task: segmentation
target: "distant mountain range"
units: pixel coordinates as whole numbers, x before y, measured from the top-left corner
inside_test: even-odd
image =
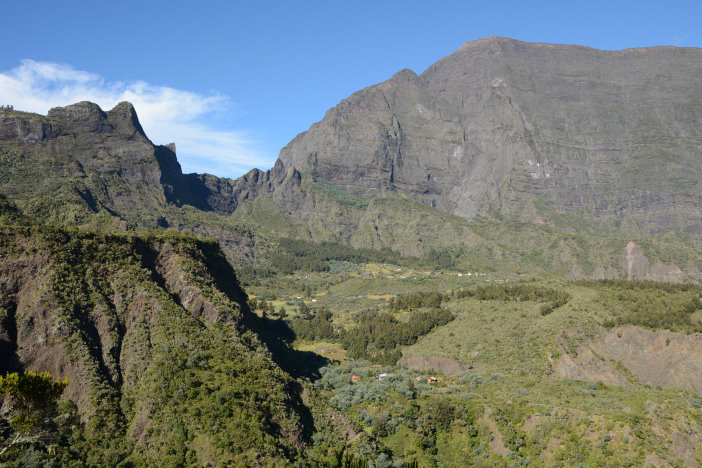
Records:
[[[173,145],[155,146],[147,139],[132,106],[124,102],[107,112],[88,102],[53,109],[45,116],[9,110],[0,110],[0,189],[28,215],[47,221],[115,229],[173,227],[219,238],[233,263],[268,262],[277,237],[346,242],[358,247],[390,248],[406,255],[422,256],[448,249],[458,264],[513,268],[522,271],[555,271],[578,277],[632,277],[675,280],[701,280],[700,237],[702,227],[702,49],[659,47],[611,52],[570,45],[535,44],[494,37],[466,43],[457,52],[437,62],[420,75],[404,69],[385,82],[352,94],[284,148],[273,168],[265,172],[255,169],[237,180],[181,172]],[[636,242],[646,266],[634,270],[624,259],[629,241]]]

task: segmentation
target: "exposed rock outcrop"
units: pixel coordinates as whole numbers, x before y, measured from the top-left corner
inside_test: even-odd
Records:
[[[622,261],[622,265],[627,275],[627,280],[646,280],[668,282],[681,282],[689,276],[682,271],[678,265],[662,263],[659,259],[650,267],[648,260],[640,246],[631,240],[626,246],[624,256]]]
[[[554,364],[555,375],[560,377],[592,381],[601,381],[605,384],[627,386],[631,384],[626,375],[621,374],[621,366],[643,384],[686,388],[702,393],[702,333],[685,334],[666,331],[653,332],[637,327],[618,327],[608,330],[602,330],[595,339],[579,348],[576,357],[565,352]]]

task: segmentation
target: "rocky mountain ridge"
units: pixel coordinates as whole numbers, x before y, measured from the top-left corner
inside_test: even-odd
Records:
[[[124,102],[106,113],[90,102],[52,109],[47,116],[0,109],[0,190],[31,216],[48,222],[117,230],[168,227],[219,238],[231,262],[249,264],[269,261],[278,237],[349,243],[356,247],[390,248],[405,255],[425,255],[446,250],[467,267],[505,265],[520,271],[557,271],[573,277],[623,277],[668,280],[699,280],[702,261],[695,253],[700,245],[701,157],[700,51],[696,49],[658,48],[609,52],[581,47],[525,43],[503,38],[489,38],[468,43],[418,76],[405,69],[383,83],[361,90],[328,111],[326,117],[284,147],[273,168],[266,171],[255,169],[235,181],[206,174],[182,174],[173,145],[156,146],[145,136],[132,105]],[[636,261],[630,265],[625,247],[632,240],[638,247]],[[538,264],[525,259],[540,251]]]
[[[702,173],[702,49],[670,47],[603,51],[577,46],[527,43],[505,38],[488,38],[464,44],[458,51],[438,61],[418,76],[410,70],[402,70],[385,82],[357,92],[326,113],[325,117],[282,149],[279,160],[284,166],[319,175],[349,192],[371,199],[387,191],[410,193],[434,207],[469,219],[496,212],[513,221],[550,222],[555,214],[575,213],[602,221],[616,229],[631,219],[643,233],[672,229],[700,233],[702,188],[698,182]]]

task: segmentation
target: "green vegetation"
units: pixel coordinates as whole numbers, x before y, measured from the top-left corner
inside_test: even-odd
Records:
[[[394,263],[400,259],[400,255],[388,249],[380,251],[368,249],[358,249],[348,245],[330,242],[313,243],[308,241],[284,238],[279,241],[280,254],[276,258],[275,264],[279,274],[292,274],[295,270],[314,271],[329,271],[329,261],[333,260],[357,263],[381,262]]]
[[[698,285],[662,283],[639,281],[605,280],[598,282],[579,281],[577,284],[596,286],[604,297],[609,298],[613,303],[610,312],[612,317],[607,319],[603,324],[610,328],[615,326],[634,325],[656,330],[664,329],[688,333],[695,332],[702,333],[702,321],[695,319],[693,314],[702,308],[702,287]]]
[[[347,262],[355,264],[374,263],[390,264],[418,268],[440,269],[443,265],[456,263],[452,260],[446,260],[453,257],[449,250],[433,250],[422,257],[405,257],[387,247],[377,250],[365,248],[358,248],[347,244],[325,241],[316,243],[307,240],[286,238],[277,239],[276,254],[270,265],[251,266],[240,268],[244,283],[251,283],[266,279],[274,278],[280,275],[291,275],[297,271],[316,272],[330,271],[332,262]]]
[[[635,218],[588,218],[584,212],[559,212],[545,199],[526,209],[545,214],[555,225],[507,222],[511,213],[492,211],[487,219],[471,221],[433,209],[417,197],[389,191],[374,200],[356,196],[322,178],[298,174],[301,211],[291,212],[273,193],[238,202],[234,213],[213,186],[229,183],[215,177],[178,182],[147,145],[137,151],[127,165],[106,150],[104,135],[91,135],[82,143],[90,152],[66,149],[48,156],[32,145],[0,146],[0,218],[0,352],[3,371],[27,369],[39,361],[56,376],[71,375],[71,384],[27,371],[0,377],[4,413],[0,426],[0,462],[12,466],[368,466],[639,466],[649,463],[692,466],[702,463],[702,398],[692,384],[700,380],[691,366],[662,379],[611,353],[605,337],[637,354],[634,332],[669,330],[652,338],[681,354],[702,330],[701,289],[698,285],[624,281],[571,281],[563,278],[626,276],[621,260],[631,237],[648,259],[647,275],[655,262],[674,263],[687,273],[670,268],[673,279],[691,281],[701,266],[702,237],[676,231],[644,236]],[[669,183],[688,190],[692,180],[676,172]],[[146,176],[129,181],[119,172],[133,167]],[[172,225],[193,234],[161,229]]]
[[[430,308],[440,308],[442,303],[446,298],[446,297],[437,292],[416,292],[418,293],[406,294],[401,294],[391,299],[388,303],[388,309],[391,311],[398,312],[404,310],[411,311],[417,308],[427,307]]]
[[[338,341],[353,359],[368,359],[376,363],[394,364],[401,355],[400,347],[414,344],[420,336],[427,334],[434,328],[444,325],[453,319],[452,312],[438,307],[428,310],[415,310],[403,321],[399,321],[391,314],[368,310],[359,313],[352,319],[356,326],[345,328],[332,323],[333,313],[328,309],[324,308],[311,310],[302,302],[298,309],[298,317],[290,322],[296,339],[309,341],[316,340],[325,340]],[[401,304],[404,299],[401,295],[398,299]],[[425,297],[421,292],[418,297]]]
[[[0,437],[0,463],[4,466],[56,466],[60,463],[73,464],[86,458],[86,447],[82,428],[75,405],[69,400],[58,401],[68,383],[68,379],[56,380],[47,372],[39,373],[26,371],[21,373],[10,373],[0,379],[0,396],[5,402],[3,415],[0,419],[2,430]]]
[[[453,314],[445,309],[432,309],[434,310],[413,311],[405,322],[399,322],[390,314],[371,311],[361,312],[355,319],[357,326],[347,330],[342,330],[340,334],[340,340],[351,356],[356,359],[369,359],[375,362],[389,364],[394,364],[401,355],[399,347],[414,344],[420,336],[425,335],[435,328],[446,324],[453,320]]]
[[[54,418],[57,414],[57,401],[64,389],[68,384],[68,379],[54,381],[49,373],[37,373],[28,371],[21,374],[12,373],[0,378],[0,397],[9,402],[9,408],[4,415],[4,423],[9,422],[10,431],[6,435],[0,445],[0,461],[6,461],[23,457],[28,449],[46,451],[46,447],[52,443],[56,443]]]
[[[327,195],[335,201],[341,204],[363,209],[368,206],[368,200],[362,197],[351,194],[343,190],[331,182],[318,176],[313,176],[313,182],[317,189]]]
[[[312,313],[303,303],[299,309],[300,318],[292,322],[292,328],[297,339],[308,340],[328,340],[336,337],[339,330],[335,328],[331,321],[332,316],[332,312],[325,308],[317,310]]]
[[[5,195],[0,193],[0,224],[13,224],[17,223],[21,221],[22,217],[20,210],[16,206],[16,205],[9,201]]]
[[[413,371],[352,360],[322,370],[322,378],[315,385],[328,395],[332,404],[350,418],[360,436],[355,445],[374,458],[386,453],[382,460],[416,460],[420,466],[442,465],[500,466],[521,465],[540,466],[575,466],[640,465],[651,453],[674,465],[695,462],[669,444],[675,433],[690,424],[699,430],[702,417],[695,407],[699,399],[695,393],[646,385],[620,362],[612,364],[634,384],[629,388],[554,378],[554,370],[548,359],[576,349],[597,335],[597,326],[607,322],[613,308],[624,310],[634,303],[619,294],[609,281],[584,282],[528,281],[515,285],[496,284],[482,285],[470,280],[444,276],[423,284],[396,279],[395,285],[415,289],[396,296],[383,297],[387,282],[367,280],[358,283],[350,276],[331,290],[338,294],[344,291],[350,300],[361,291],[411,324],[408,310],[426,303],[451,309],[457,317],[450,325],[437,327],[414,345],[402,348],[403,356],[442,356],[470,366],[474,369],[462,375],[440,375],[438,384],[425,384],[429,371]],[[647,288],[684,294],[699,290],[694,286],[620,281],[621,287],[646,295]],[[350,321],[359,324],[387,325],[388,320],[375,324],[368,318],[382,314],[358,311]],[[539,312],[543,304],[556,306],[551,314],[544,316]],[[445,288],[460,281],[472,281],[472,287]],[[327,294],[316,295],[318,303],[329,304]],[[336,312],[329,320],[342,320],[346,313]],[[315,282],[315,276],[304,280],[308,287]],[[367,307],[367,302],[357,301],[356,307]],[[432,284],[435,289],[427,291],[427,284]]]
[[[81,370],[88,393],[74,404],[64,399],[46,421],[49,445],[28,445],[7,459],[82,461],[88,465],[130,463],[136,466],[220,463],[259,465],[296,464],[401,466],[527,464],[531,466],[641,464],[651,452],[674,465],[683,457],[667,441],[685,427],[702,428],[698,394],[650,386],[620,362],[613,364],[633,385],[628,388],[553,378],[559,355],[575,353],[597,335],[599,325],[648,324],[633,321],[652,317],[649,304],[686,314],[671,321],[651,324],[685,332],[695,331],[700,287],[640,282],[528,280],[506,285],[501,274],[477,273],[471,277],[450,271],[428,271],[384,262],[372,263],[361,249],[343,252],[340,247],[327,246],[312,254],[309,242],[282,242],[290,253],[318,255],[329,267],[258,277],[248,291],[256,296],[247,300],[215,241],[170,231],[112,234],[30,224],[0,227],[1,254],[25,265],[38,257],[51,259],[38,277],[36,301],[55,305],[51,312],[67,354],[66,364]],[[396,368],[398,357],[435,356],[450,359],[472,370],[459,374]],[[23,326],[14,310],[25,310],[14,292],[7,289],[2,322]],[[326,361],[316,353],[335,355],[338,362]],[[429,375],[437,375],[438,383],[426,383]]]
[[[358,436],[356,445],[373,458],[380,457],[391,461],[416,462],[420,466],[444,465],[449,466],[602,466],[641,465],[648,454],[653,453],[672,463],[680,462],[668,449],[666,439],[677,428],[687,424],[700,425],[700,417],[694,413],[685,392],[641,387],[626,389],[591,383],[547,379],[542,381],[489,374],[467,374],[463,376],[442,376],[438,384],[426,384],[422,375],[412,371],[372,367],[368,363],[358,362],[326,369],[315,387],[331,396],[331,402],[351,419]],[[683,419],[671,424],[663,421],[677,413]],[[653,436],[653,427],[665,428],[665,435]],[[374,377],[381,370],[389,374],[381,380]],[[361,381],[351,381],[351,375],[361,375]]]
[[[454,296],[458,298],[470,297],[474,297],[479,300],[521,301],[542,302],[539,308],[541,315],[547,315],[568,302],[570,296],[567,292],[544,287],[536,286],[529,284],[521,284],[514,286],[492,284],[488,286],[479,286],[474,289],[465,289],[455,292]]]
[[[90,465],[116,465],[123,461],[138,465],[179,465],[210,462],[274,464],[275,460],[294,460],[301,456],[300,446],[307,436],[306,415],[293,379],[276,365],[258,337],[244,326],[247,309],[231,267],[225,261],[215,241],[169,232],[108,234],[45,226],[29,225],[25,227],[0,227],[0,253],[24,264],[50,259],[35,281],[37,307],[29,322],[19,320],[19,311],[6,317],[17,330],[15,337],[31,336],[32,330],[25,324],[50,322],[61,333],[50,337],[45,353],[58,353],[56,359],[80,375],[81,397],[76,403],[86,426],[78,425],[81,442],[71,446],[71,455]],[[17,311],[25,310],[24,299],[7,292]],[[19,349],[30,344],[19,340],[16,344]]]

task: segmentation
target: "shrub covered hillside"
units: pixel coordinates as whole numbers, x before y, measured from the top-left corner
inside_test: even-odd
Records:
[[[283,460],[299,460],[310,437],[310,416],[299,396],[298,384],[274,363],[258,336],[246,328],[246,298],[216,242],[172,233],[100,234],[28,223],[0,228],[0,373],[29,370],[50,372],[55,378],[69,378],[63,396],[76,404],[61,405],[63,418],[73,418],[75,424],[57,424],[63,432],[47,453],[74,463],[80,460],[89,465],[116,466],[121,463],[150,466],[219,465],[277,465]],[[17,463],[24,459],[30,464],[43,457],[41,448],[31,445],[4,453]],[[12,437],[4,428],[0,440]],[[5,399],[3,415],[12,402]]]

